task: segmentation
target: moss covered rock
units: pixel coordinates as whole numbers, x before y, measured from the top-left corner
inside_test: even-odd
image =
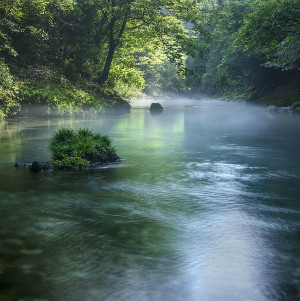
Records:
[[[82,169],[97,164],[117,161],[120,159],[117,155],[111,143],[111,139],[107,136],[98,133],[94,133],[90,130],[85,128],[76,130],[68,128],[61,128],[56,131],[50,141],[49,147],[53,158],[53,165],[55,169]]]

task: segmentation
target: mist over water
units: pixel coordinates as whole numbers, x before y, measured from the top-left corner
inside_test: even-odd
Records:
[[[224,102],[206,99],[196,100],[172,98],[161,100],[164,109],[162,113],[151,114],[149,110],[151,99],[145,99],[134,102],[131,112],[109,113],[102,116],[85,119],[21,119],[0,123],[0,295],[12,300],[132,300],[147,301],[254,300],[298,300],[300,296],[299,236],[300,190],[300,116],[285,114],[271,114],[264,108],[238,102]],[[122,161],[81,172],[45,172],[34,174],[25,169],[14,169],[13,164],[17,161],[50,160],[48,148],[49,137],[59,126],[86,127],[110,136]]]

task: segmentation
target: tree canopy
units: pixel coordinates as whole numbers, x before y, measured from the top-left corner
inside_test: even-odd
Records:
[[[254,11],[245,18],[245,24],[240,28],[238,33],[239,39],[243,44],[246,50],[248,50],[252,52],[259,51],[265,54],[267,60],[264,66],[280,68],[283,70],[292,70],[300,68],[299,62],[300,52],[300,2],[296,0],[291,0],[287,1],[281,0],[265,0],[261,1],[256,1],[251,5]]]
[[[202,91],[222,95],[229,98],[256,99],[264,99],[263,101],[285,105],[290,104],[300,98],[297,91],[299,72],[299,21],[300,3],[296,0],[263,0],[257,1],[235,0],[233,1],[207,1],[205,7],[199,17],[197,23],[199,39],[205,43],[205,49],[200,49],[197,56],[188,58],[187,66],[190,70],[187,79],[187,86],[196,87]]]
[[[294,82],[299,73],[299,0],[263,0],[259,1],[241,0],[107,0],[1,0],[0,8],[0,115],[12,115],[24,104],[37,102],[53,106],[61,106],[62,113],[72,107],[96,106],[100,108],[104,105],[101,101],[114,95],[129,99],[141,91],[155,94],[162,90],[174,91],[187,90],[199,90],[203,92],[238,98],[256,98],[287,81]]]

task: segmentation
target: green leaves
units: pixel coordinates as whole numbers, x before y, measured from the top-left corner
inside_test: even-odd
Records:
[[[8,67],[0,58],[0,119],[4,117],[9,117],[15,115],[20,108],[20,103],[19,105],[20,97],[20,83],[12,76]]]
[[[299,70],[300,52],[299,36],[300,2],[296,0],[263,0],[255,1],[245,0],[223,1],[209,1],[204,1],[199,18],[195,22],[195,30],[197,30],[200,41],[207,45],[205,49],[193,58],[189,57],[187,61],[188,74],[187,83],[193,88],[198,88],[212,94],[218,94],[227,98],[234,98],[255,99],[265,97],[268,93],[270,99],[274,99],[273,94],[280,95],[276,89],[289,92],[296,95],[296,82],[297,74],[295,70]],[[293,97],[287,97],[282,94],[285,99],[281,102],[291,103]]]
[[[283,70],[294,70],[300,68],[299,63],[300,58],[299,41],[300,28],[299,23],[300,2],[297,0],[264,0],[262,1],[255,1],[252,6],[253,12],[245,17],[245,25],[239,29],[238,35],[238,39],[244,46],[246,50],[253,52],[259,51],[265,54],[267,60],[264,65],[268,67],[272,67],[279,68]]]
[[[81,169],[90,165],[92,161],[106,161],[103,158],[109,154],[114,153],[114,149],[111,144],[111,140],[108,136],[104,136],[98,133],[94,134],[90,129],[84,128],[76,130],[69,128],[60,128],[55,132],[50,141],[49,147],[53,157],[55,167],[60,169],[62,168]]]

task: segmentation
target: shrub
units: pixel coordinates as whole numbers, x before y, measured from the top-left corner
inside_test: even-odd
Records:
[[[110,137],[102,135],[98,133],[94,134],[91,130],[84,128],[76,130],[68,128],[59,128],[54,134],[50,141],[49,147],[54,161],[54,167],[58,169],[81,169],[91,165],[92,164],[97,162],[101,163],[113,161],[119,159],[115,152],[114,148],[112,147]]]

